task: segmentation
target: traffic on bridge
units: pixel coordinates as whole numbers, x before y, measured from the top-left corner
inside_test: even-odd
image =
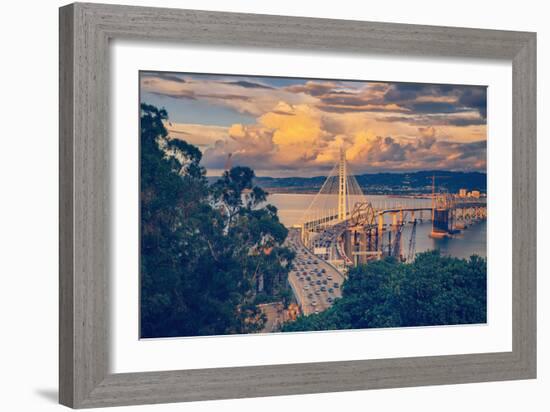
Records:
[[[486,199],[477,196],[470,198],[466,196],[445,194],[436,194],[434,178],[431,198],[409,199],[405,206],[398,201],[374,207],[365,196],[346,162],[345,153],[342,149],[339,160],[304,214],[300,224],[290,229],[286,245],[297,253],[288,280],[296,300],[302,312],[307,315],[327,310],[341,295],[341,287],[347,275],[348,268],[390,255],[405,262],[414,260],[415,250],[416,223],[424,219],[424,213],[429,213],[432,223],[430,237],[437,238],[454,236],[473,222],[486,218]],[[412,228],[407,251],[403,249],[402,234],[405,224],[410,224]]]
[[[307,315],[325,310],[332,305],[335,299],[341,297],[341,288],[344,278],[342,274],[334,267],[319,257],[313,254],[302,242],[299,230],[295,229],[291,229],[287,238],[286,244],[295,251],[296,256],[289,275],[289,282],[300,307],[303,313]]]

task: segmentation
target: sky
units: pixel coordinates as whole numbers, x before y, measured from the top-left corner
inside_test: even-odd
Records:
[[[347,160],[354,174],[427,170],[486,171],[487,109],[486,86],[478,86],[289,78],[157,72],[140,72],[140,94],[142,102],[165,108],[169,117],[166,126],[171,137],[184,140],[199,147],[203,155],[202,163],[209,175],[220,175],[230,153],[233,166],[249,166],[260,176],[286,177],[327,175],[337,160],[340,148],[345,150]]]

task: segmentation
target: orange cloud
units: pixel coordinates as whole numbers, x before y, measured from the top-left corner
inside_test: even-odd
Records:
[[[280,101],[274,110],[259,117],[255,125],[234,124],[227,129],[227,137],[205,152],[206,166],[219,170],[228,153],[232,153],[233,163],[252,167],[262,174],[288,173],[298,175],[322,173],[328,169],[337,161],[340,148],[345,147],[347,157],[355,172],[382,170],[403,170],[441,168],[452,169],[479,169],[485,166],[486,141],[454,141],[435,127],[422,127],[400,124],[396,127],[368,119],[349,121],[358,114],[337,115],[325,113],[317,108],[306,105],[292,105]]]
[[[235,123],[229,126],[215,126],[195,124],[167,124],[171,137],[185,140],[200,147],[204,154],[203,160],[206,168],[220,170],[231,152],[233,164],[250,166],[260,174],[273,175],[282,174],[307,175],[324,173],[337,160],[340,147],[344,147],[355,172],[386,170],[449,169],[484,169],[486,162],[486,102],[483,88],[458,86],[356,82],[314,80],[282,87],[261,83],[261,79],[227,76],[227,79],[184,75],[150,73],[141,77],[142,91],[190,101],[199,100],[217,106],[229,107],[237,112],[251,114],[257,120],[252,124]]]

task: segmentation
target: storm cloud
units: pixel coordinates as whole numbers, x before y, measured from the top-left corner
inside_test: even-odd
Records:
[[[171,99],[185,102],[185,110],[194,110],[191,123],[173,124],[168,130],[173,138],[186,140],[198,146],[203,153],[203,164],[209,170],[221,170],[230,154],[233,164],[253,167],[259,175],[309,175],[323,173],[337,161],[340,148],[346,149],[348,160],[356,173],[397,170],[401,171],[434,169],[449,170],[482,170],[486,169],[487,107],[486,86],[472,86],[430,84],[284,79],[263,77],[152,73],[141,74],[142,95],[164,96],[167,109],[171,116]],[[208,107],[249,115],[251,120],[248,124],[235,116],[235,121],[227,125],[202,123],[201,118]]]

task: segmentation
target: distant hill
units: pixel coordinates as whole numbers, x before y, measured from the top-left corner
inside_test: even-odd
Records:
[[[469,191],[474,190],[478,190],[485,193],[487,189],[487,178],[486,173],[476,172],[434,171],[418,171],[420,172],[400,173],[388,173],[366,174],[356,176],[357,181],[364,191],[370,193],[387,190],[402,192],[408,192],[431,193],[433,177],[435,174],[435,180],[436,190],[452,193],[457,193],[462,187]]]
[[[432,178],[435,174],[436,191],[456,193],[462,188],[486,192],[487,188],[487,180],[486,173],[476,172],[434,171],[420,171],[416,172],[396,173],[377,173],[356,175],[356,179],[365,193],[376,194],[421,194],[430,193],[432,189]],[[317,176],[308,178],[300,177],[287,177],[283,178],[265,177],[255,177],[255,184],[272,193],[315,193],[319,191],[327,176]],[[209,177],[211,182],[218,179],[214,177]]]

